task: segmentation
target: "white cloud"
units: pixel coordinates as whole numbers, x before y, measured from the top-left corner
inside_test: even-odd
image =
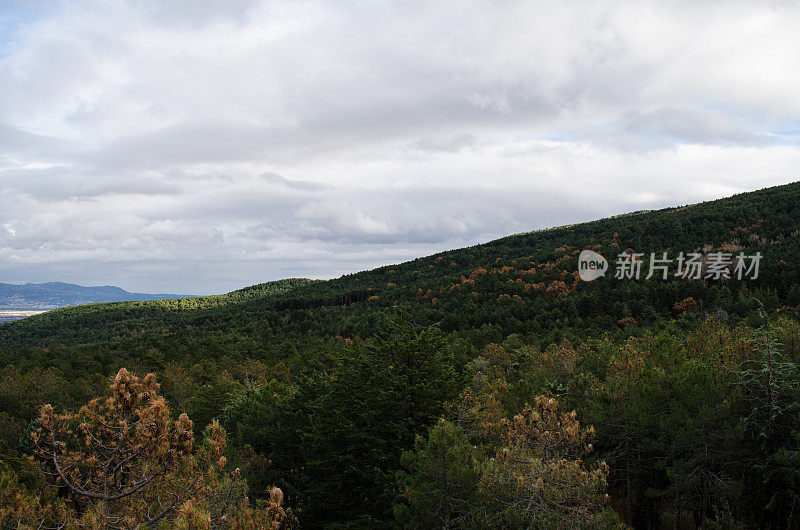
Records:
[[[692,202],[797,179],[800,76],[795,66],[800,58],[800,7],[782,2],[638,2],[367,2],[105,2],[88,0],[64,3],[7,3],[0,7],[0,264],[0,281],[66,280],[87,284],[116,284],[139,291],[218,292],[285,276],[327,277],[531,229],[584,220],[629,210]]]

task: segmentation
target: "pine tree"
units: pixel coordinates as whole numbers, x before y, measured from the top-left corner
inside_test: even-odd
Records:
[[[761,358],[745,364],[739,375],[739,383],[743,396],[743,424],[748,442],[750,457],[746,463],[745,498],[749,503],[753,512],[759,514],[761,525],[773,527],[795,527],[800,524],[800,369],[797,364],[785,356],[767,317],[764,325],[757,334],[756,343]]]
[[[226,434],[216,420],[206,428],[201,443],[195,444],[192,421],[184,414],[172,421],[166,401],[158,394],[159,386],[152,373],[140,379],[123,368],[110,382],[110,396],[93,400],[76,412],[56,413],[51,405],[41,407],[38,426],[31,434],[39,467],[53,487],[57,488],[64,501],[58,513],[65,521],[93,528],[167,524],[171,526],[210,527],[285,527],[294,521],[291,511],[282,507],[282,493],[276,489],[266,504],[252,509],[246,496],[246,484],[240,479],[238,470],[226,472]],[[41,516],[34,510],[25,516],[31,520]]]

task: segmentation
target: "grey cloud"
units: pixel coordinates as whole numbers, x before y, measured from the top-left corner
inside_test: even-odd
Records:
[[[179,202],[169,204],[168,213],[176,218],[185,219],[203,219],[209,222],[227,224],[238,220],[263,219],[275,220],[292,216],[294,211],[310,198],[301,195],[287,194],[285,190],[277,189],[266,189],[249,187],[229,188],[222,188],[212,187],[206,192],[198,192]],[[157,210],[151,210],[155,215]]]
[[[287,138],[276,130],[247,125],[218,124],[185,124],[173,126],[146,133],[116,139],[94,152],[85,154],[83,162],[93,163],[109,168],[161,168],[193,163],[219,163],[262,158],[258,154],[270,149],[280,149],[286,146]]]
[[[48,136],[33,133],[0,123],[0,155],[12,155],[19,158],[40,161],[46,161],[63,160],[76,152],[77,147],[73,142]]]
[[[717,111],[691,109],[662,108],[650,111],[634,111],[626,113],[621,120],[621,128],[631,135],[649,137],[661,141],[675,141],[687,143],[753,145],[768,143],[769,139],[765,135],[753,130],[753,122],[738,121],[725,113]]]
[[[299,117],[302,121],[297,125],[280,127],[235,123],[186,123],[115,140],[93,152],[84,153],[80,160],[112,168],[159,168],[191,163],[220,163],[252,160],[289,163],[299,160],[338,155],[352,148],[356,144],[368,146],[416,134],[420,131],[437,132],[453,128],[464,128],[481,122],[488,128],[509,125],[509,121],[523,123],[539,120],[540,114],[551,115],[556,111],[538,105],[514,107],[514,116],[508,119],[494,110],[480,108],[467,100],[442,98],[422,103],[418,106],[389,104],[385,102],[340,108],[322,108],[312,115]],[[457,135],[444,140],[422,140],[418,146],[425,150],[457,150],[476,141],[471,135]]]
[[[158,0],[148,0],[141,3],[149,12],[154,22],[167,27],[192,27],[196,28],[222,20],[238,22],[245,20],[249,12],[256,4],[256,0],[228,0],[221,2],[214,0],[186,0],[182,1],[174,0],[166,2]]]
[[[249,227],[243,235],[260,240],[287,238],[301,241],[340,245],[446,244],[455,241],[483,241],[519,231],[545,227],[550,223],[561,224],[576,222],[584,216],[601,215],[603,208],[588,201],[579,205],[569,198],[569,189],[559,193],[542,190],[528,195],[489,189],[455,189],[440,187],[366,192],[334,190],[307,203],[290,218],[276,219],[272,222],[262,222]],[[623,202],[619,207],[628,208]],[[483,198],[476,202],[478,194]]]
[[[84,199],[100,197],[111,194],[134,195],[177,195],[181,193],[181,186],[177,183],[160,176],[126,172],[115,172],[112,176],[92,168],[85,168],[66,166],[56,166],[42,169],[0,169],[0,188],[11,190],[28,195],[42,202],[47,202],[71,199]]]
[[[294,180],[286,178],[276,173],[267,172],[259,175],[259,178],[264,181],[278,184],[285,187],[296,190],[314,191],[325,188],[321,184],[307,180]]]
[[[454,153],[477,143],[477,139],[475,135],[469,133],[465,133],[445,138],[441,138],[425,137],[413,143],[412,147],[421,151],[428,152],[449,152]]]
[[[600,146],[634,154],[644,154],[656,150],[673,149],[680,145],[740,146],[744,147],[774,145],[787,142],[785,138],[768,133],[770,124],[762,118],[734,116],[718,110],[686,107],[662,107],[657,109],[626,111],[614,119],[603,123],[586,125],[578,130],[567,130],[563,132],[566,138],[574,138]]]

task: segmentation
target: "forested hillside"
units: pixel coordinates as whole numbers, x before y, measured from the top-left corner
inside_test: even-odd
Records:
[[[220,431],[226,434],[228,468],[241,474],[225,479],[208,468],[208,453],[185,452],[199,473],[210,473],[218,490],[236,482],[254,501],[279,506],[281,524],[308,527],[540,527],[733,528],[746,525],[779,528],[800,526],[800,235],[800,182],[700,204],[638,213],[518,235],[326,281],[295,279],[261,284],[220,296],[171,300],[101,304],[60,309],[0,326],[0,435],[3,489],[71,500],[80,493],[49,490],[33,466],[47,469],[49,452],[36,448],[53,415],[75,411],[111,386],[144,384],[123,374],[154,374],[179,433],[184,412],[194,435],[214,447]],[[647,278],[652,253],[674,257],[694,253],[702,265],[700,279],[660,275]],[[578,257],[585,248],[604,255],[612,270],[590,283],[578,278]],[[640,278],[615,278],[614,266],[619,254],[642,254]],[[757,275],[736,276],[736,255],[761,256]],[[719,279],[710,271],[717,252],[732,257]],[[11,515],[43,513],[20,501]],[[57,522],[64,512],[41,516]],[[219,516],[210,500],[204,509]]]

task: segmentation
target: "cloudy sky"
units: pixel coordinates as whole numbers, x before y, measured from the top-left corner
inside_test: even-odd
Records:
[[[621,212],[696,202],[800,179],[800,8],[788,2],[701,2],[365,1],[361,2],[168,0],[90,1],[0,0],[0,282],[66,281],[88,285],[112,284],[143,292],[220,293],[254,283],[292,276],[327,278],[534,229],[598,218]]]

